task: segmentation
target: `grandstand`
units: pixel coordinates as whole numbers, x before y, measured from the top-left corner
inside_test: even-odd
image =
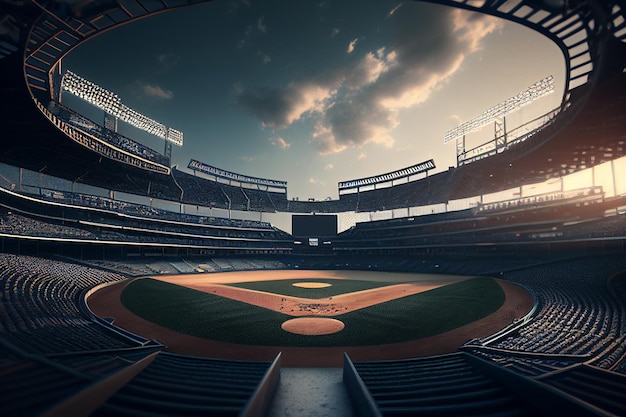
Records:
[[[95,291],[142,276],[270,270],[356,270],[489,276],[524,287],[535,301],[531,312],[492,335],[468,340],[453,353],[387,361],[358,361],[345,354],[342,379],[346,398],[336,415],[383,416],[406,415],[625,415],[626,382],[626,78],[626,19],[623,1],[441,0],[435,2],[491,15],[525,25],[552,40],[564,54],[567,80],[561,106],[545,116],[546,123],[491,155],[468,156],[462,164],[428,176],[432,161],[366,178],[343,181],[337,201],[289,201],[286,181],[245,176],[190,160],[191,173],[171,166],[167,156],[69,109],[54,99],[61,95],[62,57],[101,32],[159,12],[203,2],[199,0],[145,3],[137,0],[57,2],[29,1],[0,3],[0,98],[4,104],[0,122],[3,140],[0,164],[0,408],[5,416],[34,415],[155,416],[196,415],[281,416],[278,402],[306,401],[307,393],[286,399],[280,396],[281,352],[269,360],[228,359],[172,353],[164,343],[120,328],[110,318],[95,316],[85,301]],[[312,213],[337,215],[340,231],[319,246],[296,244],[290,230],[292,216]]]

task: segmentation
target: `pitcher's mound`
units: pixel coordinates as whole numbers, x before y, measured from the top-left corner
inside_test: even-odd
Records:
[[[334,334],[344,329],[345,325],[340,320],[328,318],[306,317],[301,318],[297,318],[286,321],[281,326],[282,329],[288,332],[301,335],[306,335],[310,336]]]
[[[296,282],[298,283],[293,283],[292,286],[293,286],[301,288],[309,288],[313,289],[320,288],[325,288],[330,287],[333,285],[329,283],[317,282]]]

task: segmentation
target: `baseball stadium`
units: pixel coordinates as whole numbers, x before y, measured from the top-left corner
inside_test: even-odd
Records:
[[[418,0],[390,4],[387,18],[400,14],[405,4],[435,4],[447,11],[515,23],[551,42],[562,55],[564,66],[558,107],[512,126],[511,113],[555,91],[555,77],[549,76],[442,135],[455,151],[455,166],[437,171],[438,157],[415,159],[410,166],[389,164],[386,172],[338,181],[338,198],[288,198],[287,181],[240,173],[232,166],[215,166],[191,157],[185,169],[173,161],[183,145],[183,133],[123,104],[118,95],[68,68],[69,55],[105,33],[187,10],[202,10],[207,0],[0,0],[0,82],[2,150],[0,156],[0,411],[3,416],[146,416],[269,416],[626,416],[626,3],[621,0]],[[266,34],[268,18],[260,17],[245,33]],[[101,120],[68,104],[77,99],[90,106]],[[251,3],[219,0],[231,11]],[[285,151],[291,144],[276,136],[269,142]],[[350,42],[346,55],[367,40],[358,37]],[[491,131],[476,142],[475,132],[486,125]],[[267,65],[271,58],[257,50],[253,55]],[[132,139],[123,123],[142,133]],[[386,62],[394,65],[401,59],[387,53]],[[168,98],[171,92],[152,88],[152,92]],[[383,58],[382,48],[370,60]]]

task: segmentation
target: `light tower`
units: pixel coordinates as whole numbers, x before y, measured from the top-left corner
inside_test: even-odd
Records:
[[[68,70],[64,74],[61,81],[61,89],[68,92],[101,109],[105,112],[104,121],[104,126],[113,131],[117,131],[117,122],[120,120],[165,140],[165,155],[171,162],[171,143],[179,146],[183,146],[183,134],[182,132],[166,126],[124,105],[118,95],[105,89],[86,79]]]
[[[457,167],[460,163],[461,157],[466,153],[465,135],[493,122],[495,123],[494,127],[495,139],[494,150],[497,152],[503,150],[508,144],[506,126],[506,115],[515,111],[525,106],[533,101],[551,93],[554,91],[554,77],[551,75],[531,85],[527,89],[487,110],[486,110],[478,116],[460,125],[444,134],[444,144],[456,139]]]

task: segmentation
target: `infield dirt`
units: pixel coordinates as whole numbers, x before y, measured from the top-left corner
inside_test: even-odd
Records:
[[[423,292],[453,283],[468,279],[468,277],[450,276],[443,277],[435,283],[425,277],[423,280],[414,281],[419,276],[412,274],[369,273],[365,278],[395,282],[412,279],[414,282],[403,283],[315,299],[277,294],[224,285],[228,283],[243,282],[287,280],[295,278],[338,279],[350,279],[351,274],[339,274],[334,271],[273,271],[269,273],[261,271],[257,274],[236,273],[238,277],[230,275],[235,273],[229,273],[225,280],[218,273],[215,277],[205,275],[204,279],[197,275],[156,276],[151,278],[223,297],[243,302],[290,315],[295,317],[314,316],[334,316],[354,311],[392,300]],[[360,280],[364,280],[360,274],[356,274]],[[306,334],[304,328],[301,334]]]

